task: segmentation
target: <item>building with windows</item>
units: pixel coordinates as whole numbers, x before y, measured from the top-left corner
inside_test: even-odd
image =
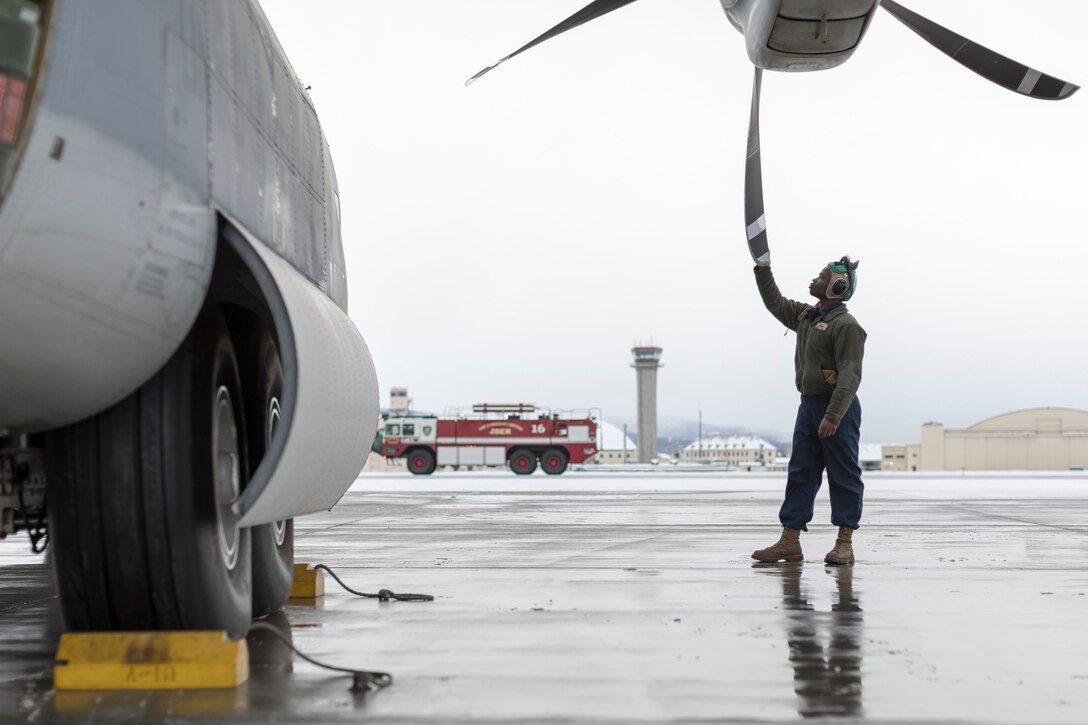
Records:
[[[597,444],[598,452],[589,462],[593,464],[615,464],[638,463],[638,455],[637,448],[633,440],[625,434],[624,430],[615,425],[603,420],[598,423],[597,436]]]
[[[859,465],[863,471],[877,471],[882,469],[883,446],[876,444],[863,444],[859,445]]]
[[[390,391],[390,404],[389,408],[390,416],[395,417],[402,417],[408,415],[411,403],[411,400],[408,395],[408,389],[405,387],[393,387]]]
[[[751,465],[768,466],[774,463],[778,454],[774,445],[755,435],[735,435],[726,437],[713,435],[693,442],[684,448],[680,457],[681,461],[686,463],[703,462],[723,462],[740,468]]]
[[[880,466],[878,470],[897,472],[909,472],[919,470],[921,451],[921,444],[888,444],[882,446]]]

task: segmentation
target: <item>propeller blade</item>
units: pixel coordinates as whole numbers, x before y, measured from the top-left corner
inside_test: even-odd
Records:
[[[759,110],[762,70],[756,66],[754,75],[745,167],[745,215],[746,235],[751,255],[757,264],[769,264],[769,249],[764,208],[761,163],[759,127]]]
[[[1005,88],[1029,97],[1051,100],[1065,99],[1078,90],[1078,86],[1038,71],[988,49],[939,25],[891,0],[882,0],[880,4],[891,14],[932,45],[974,72]]]
[[[480,71],[466,81],[465,86],[469,85],[491,70],[506,61],[539,44],[566,31],[588,22],[619,8],[629,4],[636,0],[595,0],[588,5],[549,30],[512,53]]]

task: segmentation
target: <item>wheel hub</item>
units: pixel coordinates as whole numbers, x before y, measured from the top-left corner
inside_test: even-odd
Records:
[[[269,402],[268,412],[266,417],[267,421],[267,425],[265,447],[266,451],[270,450],[273,434],[281,416],[280,409],[280,405],[277,397],[273,396]],[[280,520],[273,523],[273,533],[275,542],[277,546],[283,546],[286,534],[286,520]]]
[[[238,442],[238,433],[230,393],[224,385],[217,389],[213,413],[212,456],[214,471],[214,486],[218,544],[222,562],[227,569],[233,571],[238,562],[240,537],[238,519],[232,508],[240,493],[240,454]]]

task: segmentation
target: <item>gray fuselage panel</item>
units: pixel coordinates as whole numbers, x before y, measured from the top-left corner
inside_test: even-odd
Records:
[[[38,92],[32,103],[22,154],[7,195],[0,202],[0,340],[0,430],[30,431],[60,426],[96,413],[132,392],[162,366],[185,337],[204,299],[215,258],[217,210],[226,211],[260,243],[269,247],[346,312],[347,298],[334,170],[316,114],[256,1],[214,2],[115,0],[56,0],[43,46]]]

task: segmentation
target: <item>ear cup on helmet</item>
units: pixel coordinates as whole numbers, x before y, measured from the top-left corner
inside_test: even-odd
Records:
[[[848,300],[852,297],[856,287],[856,279],[854,271],[857,267],[858,263],[847,256],[843,256],[838,262],[829,262],[826,268],[831,271],[832,277],[825,293],[829,299],[837,299]]]

